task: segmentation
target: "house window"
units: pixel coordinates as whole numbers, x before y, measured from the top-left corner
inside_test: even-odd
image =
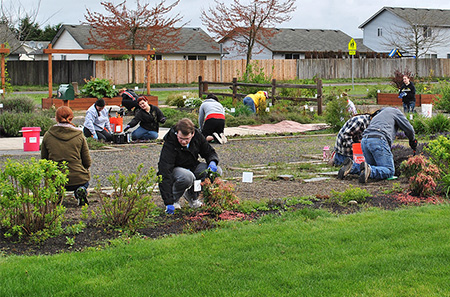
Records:
[[[377,36],[380,37],[382,36],[382,28],[378,28],[377,31]]]
[[[424,38],[428,38],[432,36],[432,28],[426,26],[424,27],[423,28],[423,36]]]
[[[437,54],[426,54],[425,53],[424,58],[433,59],[437,59]]]
[[[285,59],[300,59],[300,55],[298,54],[285,54]]]
[[[67,56],[68,55],[61,55],[61,60],[66,60]]]
[[[447,54],[447,59],[450,59],[450,54]]]
[[[162,55],[154,55],[153,60],[162,60]]]
[[[187,60],[207,60],[207,57],[202,55],[196,56],[198,55],[188,55],[187,58]],[[186,59],[186,56],[185,57]]]

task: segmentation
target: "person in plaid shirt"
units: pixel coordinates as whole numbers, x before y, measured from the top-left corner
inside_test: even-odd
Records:
[[[340,130],[337,136],[335,147],[335,152],[333,161],[333,165],[338,166],[345,165],[339,170],[338,177],[339,179],[343,179],[344,176],[350,173],[355,174],[359,174],[360,172],[359,164],[350,161],[353,159],[353,154],[352,143],[358,143],[361,141],[363,132],[369,126],[371,119],[380,111],[377,111],[371,114],[365,114],[357,115],[349,119]],[[352,163],[354,164],[350,167],[349,165]]]

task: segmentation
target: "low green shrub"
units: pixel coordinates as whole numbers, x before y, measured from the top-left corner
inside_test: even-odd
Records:
[[[22,113],[31,113],[35,111],[36,106],[33,99],[31,97],[24,95],[9,95],[3,99],[0,99],[0,103],[3,104],[3,112]]]
[[[81,88],[80,92],[83,96],[90,97],[101,98],[106,97],[110,98],[114,97],[117,93],[117,91],[113,88],[113,84],[111,80],[91,77],[89,81],[85,79],[85,83],[83,87]]]
[[[441,135],[437,139],[431,140],[425,148],[424,146],[424,151],[430,156],[430,160],[440,168],[446,174],[450,173],[450,140],[446,137]]]
[[[160,176],[157,176],[153,167],[146,173],[143,172],[143,164],[140,164],[135,173],[125,176],[119,171],[115,171],[113,175],[108,176],[108,180],[112,185],[114,191],[110,194],[104,193],[98,175],[96,178],[98,182],[95,188],[100,203],[99,218],[102,223],[107,226],[127,228],[128,230],[135,231],[137,228],[145,226],[146,219],[151,211],[155,206],[152,195],[155,188],[160,180]]]
[[[450,83],[446,81],[439,81],[438,85],[435,88],[436,93],[440,94],[441,98],[437,101],[435,103],[435,107],[448,113],[450,112]]]
[[[429,134],[433,134],[437,133],[450,131],[450,121],[448,117],[441,113],[439,113],[429,118],[428,118],[426,122],[427,128],[427,133]]]
[[[366,198],[371,196],[372,195],[366,191],[368,190],[355,187],[354,188],[351,184],[348,189],[343,192],[339,192],[334,190],[331,191],[331,197],[332,201],[335,201],[341,204],[348,204],[350,200],[351,201],[353,200],[359,203],[364,203],[366,200]]]
[[[169,95],[166,100],[166,104],[170,106],[185,107],[185,102],[187,99],[191,99],[196,98],[198,99],[198,95],[192,92],[182,92],[178,93],[174,93]]]
[[[326,122],[332,127],[333,131],[338,132],[348,119],[350,119],[351,115],[347,108],[347,99],[344,97],[339,97],[330,101],[326,106],[325,113],[324,111]]]
[[[420,115],[414,115],[414,116],[413,120],[410,120],[410,122],[413,127],[416,134],[425,134],[427,133],[427,129],[426,118]]]
[[[9,237],[16,234],[20,237],[24,235],[33,236],[42,240],[61,231],[61,224],[64,219],[65,208],[61,204],[65,191],[64,186],[68,180],[67,176],[68,170],[65,163],[59,164],[49,160],[38,160],[31,158],[30,160],[26,160],[22,163],[15,161],[8,160],[5,164],[0,176],[0,225],[7,229],[5,236]]]
[[[55,121],[47,116],[43,115],[40,113],[19,113],[5,112],[0,115],[0,135],[10,137],[16,137],[21,136],[21,132],[18,132],[24,127],[41,127],[41,135],[43,135],[51,126],[55,124]]]

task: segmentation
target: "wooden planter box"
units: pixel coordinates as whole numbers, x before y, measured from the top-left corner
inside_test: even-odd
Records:
[[[402,106],[402,99],[398,98],[398,94],[396,93],[377,93],[377,104],[380,105],[401,106]],[[440,98],[442,96],[439,94],[416,94],[416,107],[422,106],[420,105],[422,104],[432,104]]]
[[[53,98],[42,98],[42,109],[49,109],[53,107],[57,108],[64,105],[69,106],[73,110],[86,110],[96,102],[97,98],[76,98],[73,100],[64,100]],[[122,101],[122,97],[114,97],[112,98],[104,98],[106,105],[116,105],[120,106]],[[145,95],[149,99],[149,103],[153,105],[158,106],[158,96]]]

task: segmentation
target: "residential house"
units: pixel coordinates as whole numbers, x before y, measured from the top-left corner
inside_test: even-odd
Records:
[[[180,29],[180,37],[178,43],[168,52],[161,53],[156,49],[155,59],[160,60],[203,60],[220,59],[220,45],[200,28],[190,28],[184,27]],[[91,29],[91,25],[62,25],[52,42],[53,49],[90,49],[97,48],[92,45],[88,44],[89,33]],[[105,56],[101,55],[79,54],[53,54],[53,59],[58,60],[103,60]]]
[[[256,60],[273,59],[299,59],[322,58],[344,58],[349,56],[348,45],[352,37],[339,30],[311,29],[283,28],[273,28],[271,34],[272,36],[263,42],[256,42],[252,55],[252,59]],[[242,59],[246,59],[246,53],[242,51],[238,51],[231,38],[226,37],[219,41],[229,53],[223,58],[229,60]],[[356,40],[357,46],[357,53],[358,57],[371,57],[376,54],[371,49]]]
[[[388,53],[403,43],[405,56],[414,56],[414,48],[406,49],[406,39],[414,39],[411,28],[415,28],[416,36],[420,39],[428,38],[429,44],[424,45],[419,53],[419,57],[422,56],[426,58],[450,58],[450,10],[440,9],[412,8],[400,7],[383,7],[358,27],[363,30],[363,43],[375,51],[382,53]]]
[[[22,43],[17,39],[15,34],[4,24],[0,24],[0,42],[1,44],[5,44],[10,50],[8,57],[9,60],[19,60],[21,55],[23,55],[27,53],[25,51],[22,47]]]
[[[20,56],[20,60],[33,61],[44,60],[48,60],[48,55],[43,53],[43,50],[48,47],[49,41],[24,41],[22,45],[22,49],[26,52]]]

